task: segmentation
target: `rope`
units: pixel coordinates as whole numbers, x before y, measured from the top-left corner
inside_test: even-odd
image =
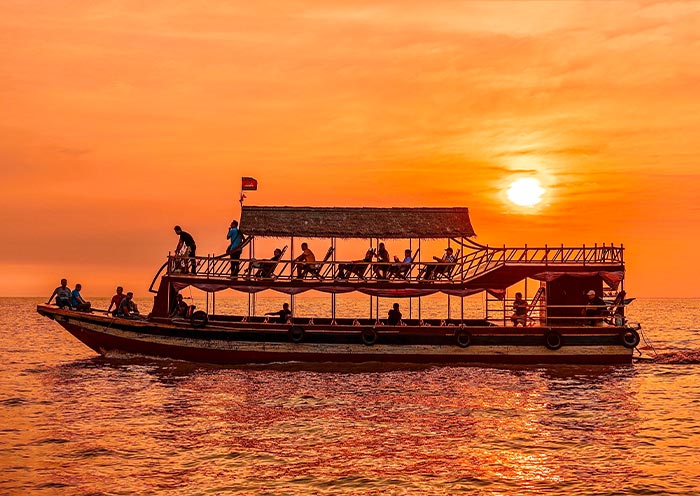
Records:
[[[653,352],[655,357],[658,355],[658,354],[653,345],[653,344],[649,338],[648,340],[645,334],[640,327],[639,331],[641,336],[644,341],[645,345],[651,348]]]

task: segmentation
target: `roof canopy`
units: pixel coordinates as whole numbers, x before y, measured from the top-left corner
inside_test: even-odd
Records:
[[[243,206],[241,217],[241,228],[244,233],[251,235],[277,237],[292,237],[382,238],[386,239],[471,237],[475,235],[466,207],[442,208],[368,208],[346,207],[289,207]]]

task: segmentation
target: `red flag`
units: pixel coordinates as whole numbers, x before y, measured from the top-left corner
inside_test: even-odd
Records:
[[[241,189],[244,191],[248,190],[252,191],[256,191],[257,190],[257,186],[258,184],[256,179],[251,177],[242,177],[242,184]]]

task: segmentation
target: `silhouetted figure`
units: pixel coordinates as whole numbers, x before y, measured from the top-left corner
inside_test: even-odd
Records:
[[[264,315],[279,315],[278,323],[287,323],[292,313],[289,308],[289,303],[284,303],[282,309],[278,311],[274,312],[268,312]]]
[[[242,252],[241,246],[243,241],[243,235],[239,229],[237,220],[233,220],[230,225],[230,228],[227,235],[227,239],[230,240],[230,244],[227,250],[231,260],[231,277],[236,278],[240,269],[240,262],[239,262]]]
[[[528,306],[527,301],[523,299],[522,293],[518,292],[515,295],[515,299],[513,303],[513,313],[511,316],[511,321],[513,322],[514,328],[521,324],[524,328],[527,324],[527,314]]]
[[[107,310],[108,314],[110,311],[114,305],[114,310],[112,313],[113,316],[116,316],[121,302],[126,296],[123,292],[123,287],[119,286],[116,289],[116,294],[112,298],[109,306]]]
[[[84,300],[81,295],[80,292],[82,288],[81,284],[76,284],[75,288],[71,294],[71,305],[75,310],[84,311],[90,311],[91,307],[91,303]]]
[[[71,308],[71,297],[72,293],[70,288],[67,285],[67,279],[63,278],[60,282],[61,285],[55,289],[46,304],[50,304],[55,295],[56,298],[56,305],[60,308]]]
[[[133,300],[133,292],[128,292],[125,297],[121,302],[117,313],[119,317],[130,319],[137,319],[140,317],[137,305]]]
[[[297,278],[302,279],[311,271],[316,267],[316,261],[314,253],[308,248],[308,244],[305,242],[301,244],[302,252],[298,257],[294,259],[295,265],[297,272]]]
[[[400,308],[398,303],[394,303],[392,309],[388,313],[388,322],[387,320],[388,325],[392,325],[395,326],[400,324],[402,319],[402,315],[399,309]]]
[[[603,319],[607,312],[607,305],[601,297],[597,296],[595,290],[589,290],[587,293],[588,302],[582,312],[585,317],[589,317],[591,318],[585,321],[585,325],[591,326],[602,325]]]
[[[180,237],[179,241],[175,250],[175,255],[183,256],[191,259],[191,271],[194,275],[196,271],[196,260],[193,258],[196,257],[196,245],[192,236],[187,232],[183,231],[178,224],[174,228],[175,233]],[[185,261],[184,267],[184,271],[186,274],[188,270],[187,261]]]

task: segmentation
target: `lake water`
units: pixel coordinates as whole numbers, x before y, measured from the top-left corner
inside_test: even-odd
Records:
[[[36,315],[35,306],[42,299],[3,299],[0,307],[0,494],[101,495],[134,494],[173,495],[222,494],[418,494],[700,494],[700,300],[636,300],[629,310],[630,320],[642,322],[644,334],[659,356],[627,366],[464,367],[355,365],[284,365],[224,368],[134,357],[98,357],[52,321]]]

